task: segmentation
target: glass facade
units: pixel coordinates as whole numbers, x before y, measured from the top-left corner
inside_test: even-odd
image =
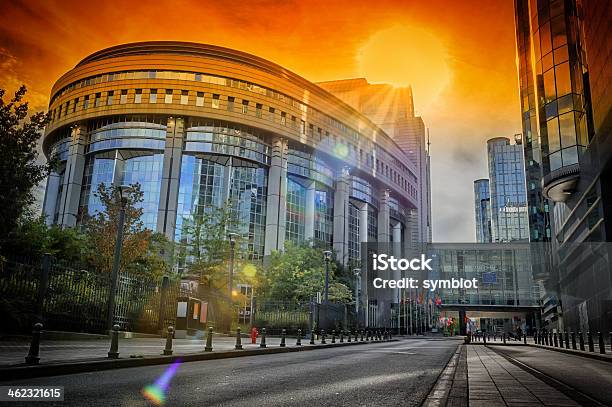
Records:
[[[286,239],[298,244],[305,242],[305,221],[306,199],[306,192],[307,188],[297,179],[293,177],[287,177],[286,214]]]
[[[348,220],[349,245],[348,250],[349,264],[358,264],[361,260],[360,227],[360,214],[359,208],[354,204],[350,201],[349,206]]]
[[[522,144],[511,145],[508,138],[497,138],[487,141],[489,174],[492,242],[505,242],[529,239],[529,233],[527,211],[527,200],[526,195]]]
[[[492,242],[491,231],[491,213],[490,202],[489,179],[474,180],[475,217],[476,233],[476,241],[479,243],[487,243]]]
[[[428,278],[447,280],[452,278],[477,279],[480,287],[468,289],[459,288],[441,289],[434,294],[441,298],[442,304],[471,304],[521,306],[538,306],[539,290],[533,279],[531,271],[531,252],[529,244],[494,247],[498,245],[463,247],[456,245],[440,245],[432,244],[429,249],[429,253],[434,259],[436,275]]]
[[[175,236],[176,241],[189,245],[193,235],[192,230],[197,217],[216,208],[229,204],[233,220],[232,225],[236,228],[234,232],[240,234],[243,247],[248,254],[249,258],[256,259],[263,257],[263,252],[265,229],[265,207],[267,191],[267,172],[265,168],[249,166],[233,166],[230,158],[224,158],[220,164],[217,157],[205,156],[184,155],[182,159]]]
[[[315,192],[315,207],[314,230],[314,240],[327,246],[331,246],[333,239],[333,192],[330,190],[321,190],[317,189]]]

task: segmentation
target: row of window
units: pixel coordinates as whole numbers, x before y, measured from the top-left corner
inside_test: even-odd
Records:
[[[347,126],[343,123],[293,98],[271,89],[245,81],[208,74],[176,71],[127,71],[102,74],[79,80],[64,87],[52,97],[51,104],[59,97],[70,91],[92,85],[114,81],[137,79],[165,79],[193,81],[231,87],[256,93],[288,104],[306,113],[315,120],[319,120],[332,127],[337,129],[351,140],[366,145],[366,149],[370,151],[370,141],[366,139],[362,140],[360,133]],[[390,155],[390,159],[384,161],[391,161],[405,172],[411,172],[402,162],[395,157]]]
[[[376,153],[392,161],[397,161],[394,157],[380,149],[370,154],[353,144],[349,143],[347,156],[353,157],[371,168],[376,168],[376,172],[385,176],[395,183],[399,185],[413,198],[417,198],[417,190],[398,172],[378,158]],[[182,105],[190,105],[190,92],[182,89],[178,95],[173,89],[167,89],[163,92],[157,89],[134,89],[133,103],[138,104],[147,102],[151,104],[161,103],[172,104],[177,101]],[[319,143],[324,142],[331,143],[335,146],[342,144],[336,135],[307,123],[303,120],[298,120],[294,115],[287,121],[287,113],[281,110],[279,121],[280,125],[289,126],[302,134],[307,135]],[[102,92],[96,93],[90,103],[90,95],[84,96],[82,102],[82,110],[103,105],[128,104],[128,89],[117,91],[108,91],[104,96]],[[68,114],[76,112],[81,102],[79,97],[59,105],[52,112],[52,121]],[[235,97],[228,96],[224,108],[230,111],[239,111],[243,114],[249,114],[252,103],[248,100],[244,99],[238,104]],[[275,123],[276,111],[275,107],[269,107],[264,111],[264,106],[259,103],[254,103],[254,117],[270,120]],[[209,102],[212,109],[221,109],[221,94],[211,94]],[[205,92],[195,92],[195,107],[205,107]],[[412,181],[416,183],[416,176],[408,171]]]
[[[59,97],[72,90],[92,85],[114,81],[137,79],[165,79],[191,81],[206,83],[222,86],[231,87],[256,93],[288,104],[293,107],[298,108],[301,112],[306,113],[315,120],[321,121],[329,126],[337,129],[348,137],[356,142],[364,142],[369,145],[369,139],[362,140],[360,133],[347,126],[343,123],[289,96],[271,89],[252,83],[240,80],[214,75],[199,73],[176,71],[124,71],[97,75],[77,81],[66,86],[55,94],[51,100],[51,105]],[[394,163],[404,171],[409,171],[400,160],[393,157]]]

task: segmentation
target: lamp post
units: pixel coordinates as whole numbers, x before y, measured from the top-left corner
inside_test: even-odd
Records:
[[[331,251],[327,250],[323,252],[324,256],[325,266],[325,282],[324,299],[324,303],[328,304],[329,290],[329,263],[331,259],[332,253]]]
[[[107,327],[110,332],[112,330],[114,323],[114,316],[115,300],[117,288],[121,254],[123,237],[123,232],[125,220],[125,209],[128,199],[129,192],[127,186],[118,186],[119,194],[120,209],[118,223],[113,266],[110,283],[111,283],[108,300],[107,318]]]
[[[229,298],[230,304],[233,297],[233,281],[234,261],[234,257],[236,240],[237,234],[235,233],[228,233],[228,237],[230,245],[229,270],[228,272],[229,276],[228,282]]]
[[[359,309],[359,290],[361,283],[361,269],[356,267],[353,271],[355,276],[355,310],[358,317]]]

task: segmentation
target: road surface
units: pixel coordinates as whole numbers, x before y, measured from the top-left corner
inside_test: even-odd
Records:
[[[418,406],[424,398],[460,342],[454,339],[410,338],[398,342],[376,343],[358,346],[324,349],[306,352],[298,352],[186,363],[180,364],[166,393],[166,406],[331,406]],[[168,365],[125,369],[23,380],[2,385],[57,385],[65,387],[65,405],[94,406],[150,406],[142,394],[142,388],[158,379],[169,366]]]

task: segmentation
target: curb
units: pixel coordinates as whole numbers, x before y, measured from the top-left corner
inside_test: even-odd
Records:
[[[147,356],[140,358],[110,359],[99,359],[84,361],[43,365],[6,367],[0,369],[0,382],[39,377],[62,375],[124,368],[150,366],[168,364],[178,361],[185,362],[190,362],[232,358],[270,354],[288,353],[347,346],[351,346],[400,341],[396,339],[392,339],[388,341],[350,342],[320,345],[310,345],[299,347],[282,347],[227,351],[190,354],[171,356]]]

